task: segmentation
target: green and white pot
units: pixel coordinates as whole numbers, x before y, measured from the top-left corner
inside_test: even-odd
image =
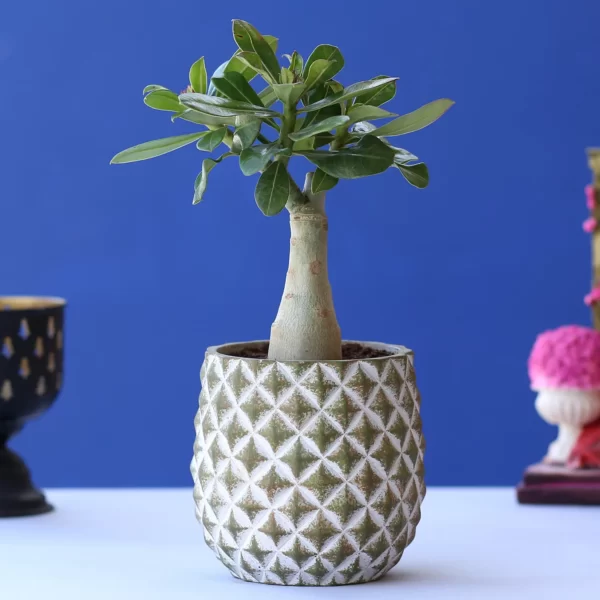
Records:
[[[260,348],[264,341],[209,348],[202,368],[200,406],[195,421],[197,435],[192,466],[197,513],[207,544],[234,576],[245,581],[270,584],[321,586],[362,583],[378,579],[397,564],[406,548],[413,540],[425,491],[423,475],[424,444],[412,352],[401,346],[370,343],[365,346],[389,352],[387,356],[369,359],[329,361],[281,361],[237,357],[241,349]]]

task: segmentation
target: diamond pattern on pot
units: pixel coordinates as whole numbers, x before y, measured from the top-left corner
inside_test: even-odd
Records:
[[[376,359],[336,362],[280,362],[229,357],[209,351],[201,372],[202,390],[195,426],[197,435],[192,463],[197,518],[202,522],[206,543],[235,576],[247,581],[287,585],[334,585],[365,582],[381,577],[398,562],[414,536],[425,491],[423,479],[423,441],[412,355],[408,353]]]

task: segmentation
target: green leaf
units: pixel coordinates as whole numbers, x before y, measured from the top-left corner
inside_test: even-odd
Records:
[[[378,138],[384,143],[390,147],[395,153],[394,162],[398,164],[402,164],[406,162],[415,161],[419,159],[415,155],[404,149],[393,146],[386,138]],[[376,130],[376,127],[370,123],[366,122],[360,122],[355,125],[355,133],[369,134]]]
[[[192,89],[197,93],[205,94],[207,91],[207,75],[204,57],[200,57],[191,67],[189,73],[189,79]]]
[[[308,69],[308,73],[305,79],[305,83],[306,89],[311,89],[328,80],[328,76],[327,75],[331,68],[332,62],[324,59],[317,59],[311,63]]]
[[[351,122],[351,124],[363,121],[395,117],[397,115],[375,106],[360,104],[355,104],[349,108],[348,112]]]
[[[149,85],[148,85],[144,88],[143,93],[144,95],[150,92],[161,90],[167,90],[169,89],[165,87],[160,85],[153,84]]]
[[[336,186],[339,180],[335,177],[333,177],[320,169],[317,169],[314,174],[312,179],[311,186],[311,193],[314,194],[327,191],[331,189]]]
[[[221,127],[221,128],[207,132],[198,140],[197,145],[197,149],[203,151],[212,152],[222,143],[227,131],[227,127]]]
[[[166,90],[159,90],[151,92],[144,97],[144,103],[154,109],[173,112],[180,112],[184,110],[180,103],[178,97],[174,92],[164,89]]]
[[[197,110],[186,109],[185,111],[172,115],[171,120],[174,121],[179,118],[183,120],[197,124],[209,126],[235,125],[237,117],[233,116],[225,117],[219,117],[196,111]]]
[[[207,186],[208,180],[208,175],[212,169],[221,161],[217,161],[210,158],[203,160],[201,173],[197,177],[195,181],[193,203],[195,205],[201,202]]]
[[[328,145],[332,143],[335,137],[328,133],[323,133],[315,136],[313,145],[315,149]]]
[[[217,90],[228,98],[232,100],[244,102],[261,107],[263,106],[261,99],[255,91],[241,74],[236,72],[225,72],[222,76],[213,78],[212,81]]]
[[[192,93],[184,93],[179,96],[179,101],[188,108],[216,116],[223,117],[235,116],[249,114],[258,117],[269,117],[278,116],[278,113],[265,107],[255,105],[245,102],[236,101],[225,98]]]
[[[276,53],[279,39],[275,37],[274,36],[265,34],[263,37],[267,42],[274,53]]]
[[[374,130],[371,135],[382,136],[395,136],[410,133],[421,129],[434,122],[450,109],[454,102],[448,99],[440,99],[427,104],[412,112],[401,116],[394,120]]]
[[[262,103],[265,107],[269,107],[277,101],[277,96],[274,90],[270,85],[264,89],[258,94],[260,99],[261,99]]]
[[[325,98],[324,99],[299,109],[299,112],[309,112],[321,109],[348,99],[358,97],[374,89],[378,88],[398,79],[396,78],[381,78],[383,79],[370,80],[357,83],[347,87],[341,92]]]
[[[293,51],[292,55],[286,54],[283,56],[288,59],[290,63],[290,70],[294,72],[297,76],[301,76],[303,68],[303,58],[297,51]]]
[[[396,93],[396,84],[394,80],[393,82],[387,84],[361,96],[361,103],[366,105],[379,106],[393,99]],[[385,79],[390,79],[388,76],[376,76],[374,80]]]
[[[277,83],[277,80],[272,78],[269,73],[265,69],[259,57],[255,53],[249,52],[241,52],[237,55],[237,59],[244,64],[253,72],[260,75],[270,84]]]
[[[237,19],[233,21],[233,36],[236,43],[242,52],[254,52],[259,58],[264,68],[276,84],[279,80],[280,66],[273,50],[263,36],[249,23],[245,21]]]
[[[254,142],[260,131],[261,125],[261,120],[250,117],[238,117],[239,124],[234,133],[233,141],[235,149],[239,152],[251,146]]]
[[[257,71],[243,62],[239,60],[240,49],[239,48],[227,64],[226,62],[224,71],[229,72],[235,71],[243,75],[247,81],[251,81],[257,74]],[[269,35],[265,35],[264,38],[274,52],[277,50],[278,42],[278,38]],[[258,62],[263,70],[262,63]]]
[[[344,148],[338,151],[306,151],[296,153],[304,156],[326,173],[337,178],[352,179],[381,173],[394,163],[394,152],[391,148],[376,137],[367,135],[362,138],[355,146]]]
[[[208,87],[207,94],[213,96],[218,94],[218,92],[214,85],[212,80],[217,77],[221,77],[225,71],[232,63],[235,59],[236,62],[234,68],[230,69],[237,72],[241,72],[247,67],[239,61],[235,55],[229,60],[223,63],[214,71],[211,77]],[[253,70],[252,72],[253,76],[255,73]]]
[[[289,69],[285,67],[281,68],[280,76],[280,80],[282,84],[290,84],[294,82],[294,73]]]
[[[232,58],[224,63],[213,73],[212,77],[217,77],[222,76],[224,72],[237,72],[243,75],[247,81],[251,81],[257,74],[256,70],[250,67],[238,58],[239,50],[232,56]],[[272,36],[265,35],[264,38],[275,53],[278,43],[278,39]],[[218,93],[211,80],[208,91],[208,95],[215,95]]]
[[[226,158],[235,155],[231,152],[227,152],[215,159],[209,158],[203,161],[201,173],[196,178],[194,186],[194,195],[193,204],[197,204],[201,201],[206,190],[208,175],[216,165],[221,162]]]
[[[289,138],[294,141],[298,141],[315,135],[319,133],[328,132],[336,128],[349,122],[351,117],[347,116],[333,116],[313,124],[295,133],[289,134]]]
[[[332,80],[327,82],[327,84],[332,94],[340,93],[344,90],[344,86],[340,83],[334,80]]]
[[[341,115],[341,104],[332,104],[322,109],[307,113],[302,127],[307,127],[313,123],[328,117]],[[326,98],[332,96],[335,92],[332,91],[330,87],[330,82],[327,82],[327,85],[321,85],[311,91],[309,97],[315,102]]]
[[[304,92],[306,88],[304,83],[287,83],[285,84],[273,84],[272,87],[277,98],[285,104],[291,104],[295,105],[300,97]]]
[[[252,175],[263,170],[272,158],[284,151],[276,143],[253,146],[244,149],[240,155],[240,168],[243,174],[247,176]]]
[[[324,80],[328,80],[334,77],[337,73],[343,69],[344,65],[344,60],[343,56],[338,48],[333,45],[318,45],[306,61],[303,72],[305,81],[310,75],[310,68],[316,61],[321,60],[330,61],[330,64],[324,74]]]
[[[359,134],[367,134],[371,133],[377,129],[377,127],[366,121],[362,121],[354,124],[353,132]]]
[[[258,206],[265,216],[272,216],[278,214],[285,206],[290,196],[292,188],[291,179],[283,162],[278,161],[272,163],[262,174],[257,184],[255,191],[255,199]]]
[[[417,161],[418,157],[408,151],[404,149],[395,147],[390,145],[390,147],[394,150],[395,154],[394,159],[394,163],[397,165],[403,164],[408,162]],[[387,143],[387,140],[383,139],[384,143]]]
[[[413,165],[399,164],[393,165],[398,168],[406,180],[412,185],[421,189],[427,187],[429,180],[429,176],[428,169],[425,163],[418,163]]]
[[[194,142],[204,135],[206,132],[194,132],[196,133],[165,138],[151,141],[134,146],[119,153],[112,158],[111,164],[121,164],[145,160],[159,156],[173,151]]]
[[[296,142],[295,141],[292,147],[293,152],[297,152],[307,150],[313,150],[315,147],[315,137],[309,137]]]

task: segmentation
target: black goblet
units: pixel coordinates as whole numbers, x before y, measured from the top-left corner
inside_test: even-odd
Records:
[[[34,487],[28,469],[22,459],[6,446],[9,439],[23,428],[26,422],[44,413],[55,401],[62,385],[63,371],[64,315],[65,300],[58,298],[16,297],[0,297],[0,517],[26,516],[45,513],[53,510],[43,494]]]

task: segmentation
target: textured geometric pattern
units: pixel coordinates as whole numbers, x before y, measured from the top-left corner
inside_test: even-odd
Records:
[[[412,352],[400,347],[391,347],[400,353],[390,357],[355,361],[325,362],[280,362],[222,356],[211,348],[202,367],[200,405],[195,421],[197,435],[192,466],[197,516],[202,525],[206,542],[234,576],[247,581],[284,585],[337,585],[366,582],[381,577],[399,561],[405,548],[413,541],[425,490],[423,478],[423,441]]]
[[[53,314],[40,310],[30,313],[26,316],[18,316],[17,312],[25,314],[25,311],[12,311],[3,312],[0,324],[0,410],[0,418],[6,412],[6,419],[10,414],[17,413],[23,418],[26,412],[35,412],[52,401],[56,396],[62,384],[63,350],[62,308],[50,310]],[[12,406],[18,402],[21,406]]]

